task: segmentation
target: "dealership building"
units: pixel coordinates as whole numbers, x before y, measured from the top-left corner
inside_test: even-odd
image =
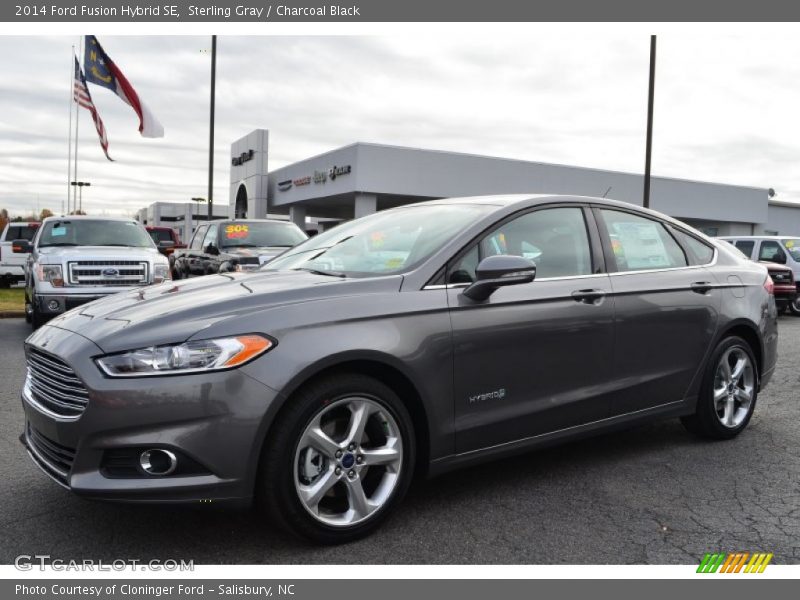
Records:
[[[544,193],[605,197],[642,205],[643,176],[639,174],[460,153],[367,143],[354,143],[268,172],[269,133],[261,128],[232,143],[231,155],[229,204],[226,213],[239,218],[262,218],[266,216],[288,218],[303,228],[323,229],[331,223],[363,216],[387,208],[439,198],[493,194]],[[651,208],[675,217],[711,235],[800,235],[800,204],[775,201],[767,187],[750,187],[653,176],[651,183]]]

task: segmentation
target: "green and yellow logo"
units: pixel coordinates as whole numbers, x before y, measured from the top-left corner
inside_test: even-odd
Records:
[[[696,573],[763,573],[767,566],[773,558],[773,553],[758,553],[739,552],[735,553],[706,553],[700,563],[697,569]]]

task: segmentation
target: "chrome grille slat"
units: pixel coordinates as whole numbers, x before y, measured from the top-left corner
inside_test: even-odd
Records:
[[[70,285],[81,286],[136,286],[148,283],[148,263],[144,261],[104,260],[88,261],[74,261],[68,263],[68,280]],[[102,274],[105,269],[112,269],[116,271],[115,275],[106,276]]]
[[[55,415],[70,418],[77,418],[84,412],[89,400],[89,394],[83,383],[69,366],[58,358],[33,347],[27,347],[27,358],[28,368],[26,384],[31,401]]]
[[[70,395],[62,392],[38,378],[32,377],[31,380],[31,386],[42,393],[43,393],[55,398],[69,406],[75,402],[85,405],[88,401],[88,395],[84,395],[80,397],[76,395]]]
[[[66,376],[61,373],[38,364],[34,361],[30,361],[29,368],[37,371],[41,376],[54,378],[60,381],[66,387],[78,393],[85,393],[85,389],[79,380],[75,378]]]

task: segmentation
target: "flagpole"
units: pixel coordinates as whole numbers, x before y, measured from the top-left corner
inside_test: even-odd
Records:
[[[78,182],[78,151],[79,129],[79,116],[80,112],[79,107],[76,102],[76,120],[75,129],[74,152],[73,177],[73,181]],[[74,191],[73,202],[73,211],[78,210],[78,193],[77,186],[73,186]],[[83,37],[81,37],[79,43],[79,49],[78,58],[79,64],[83,64]]]
[[[72,160],[72,122],[74,87],[74,77],[75,45],[73,44],[71,48],[70,75],[69,112],[68,158],[67,183],[67,191],[66,214],[64,211],[64,202],[62,199],[61,208],[61,215],[69,214],[70,207],[70,203]]]
[[[217,35],[212,35],[211,68],[210,95],[210,116],[209,139],[209,160],[208,183],[208,221],[211,222],[213,218],[213,197],[214,143],[215,111],[216,62]]]

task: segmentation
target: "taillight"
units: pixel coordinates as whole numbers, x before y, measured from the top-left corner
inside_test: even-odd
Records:
[[[764,283],[764,288],[770,295],[774,295],[774,282],[768,275]]]

